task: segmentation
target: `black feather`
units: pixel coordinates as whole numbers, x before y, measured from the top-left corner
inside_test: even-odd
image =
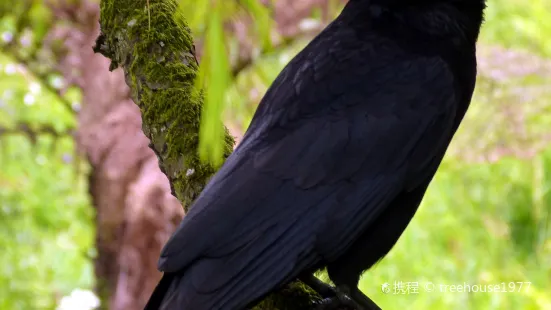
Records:
[[[288,64],[266,93],[242,142],[205,188],[163,250],[158,268],[166,274],[153,294],[148,309],[241,309],[307,270],[327,266],[334,283],[355,286],[360,274],[388,253],[412,218],[470,102],[476,76],[475,43],[481,20],[470,11],[482,14],[474,5],[465,10],[467,0],[456,6],[452,0],[442,5],[435,1],[412,2],[405,6],[388,6],[378,11],[367,0],[356,0],[349,3],[339,17],[333,22]],[[432,29],[431,17],[444,14],[451,24],[445,30]],[[428,22],[428,30],[418,29],[418,22]]]

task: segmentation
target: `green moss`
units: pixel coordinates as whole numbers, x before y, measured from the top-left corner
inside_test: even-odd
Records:
[[[320,296],[310,288],[297,280],[287,285],[280,290],[271,294],[252,309],[255,310],[289,310],[310,309],[314,308],[314,303],[322,300]]]
[[[199,193],[210,176],[216,172],[215,167],[200,161],[198,157],[200,117],[203,99],[194,86],[198,67],[193,51],[192,37],[190,31],[178,9],[177,1],[148,1],[120,1],[109,0],[101,2],[101,28],[110,30],[101,43],[105,46],[103,54],[112,59],[112,66],[122,65],[127,71],[127,81],[131,86],[133,97],[140,108],[142,113],[144,131],[156,146],[155,150],[161,161],[161,167],[170,179],[174,193],[185,206],[189,206]],[[234,140],[226,131],[225,157],[229,156],[233,148]]]

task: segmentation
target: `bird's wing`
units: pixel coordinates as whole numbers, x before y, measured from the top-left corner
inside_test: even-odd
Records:
[[[410,57],[396,54],[384,55],[372,45],[349,46],[356,44],[357,38],[349,38],[341,34],[338,40],[323,41],[323,35],[315,40],[289,64],[276,80],[264,98],[242,143],[208,184],[163,250],[158,264],[161,271],[174,272],[184,269],[192,274],[185,280],[212,305],[222,305],[238,295],[243,299],[262,293],[322,259],[314,247],[321,229],[332,228],[348,241],[357,233],[354,229],[373,220],[386,204],[417,178],[424,168],[441,155],[451,137],[456,100],[453,88],[453,76],[440,58]],[[344,227],[330,227],[335,216],[335,223],[343,223],[350,216],[339,218],[340,214],[356,214],[353,223]]]

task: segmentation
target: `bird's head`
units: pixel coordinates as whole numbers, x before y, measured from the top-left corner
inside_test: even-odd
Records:
[[[373,18],[384,17],[382,16],[390,17],[410,28],[415,29],[433,36],[459,36],[463,37],[469,41],[477,40],[480,28],[484,18],[484,10],[486,7],[486,0],[350,0],[351,3],[356,3],[368,8]]]
[[[369,2],[373,4],[383,5],[391,7],[394,6],[422,6],[444,4],[448,4],[460,6],[466,6],[464,5],[475,7],[484,7],[486,0],[349,0],[353,2]]]

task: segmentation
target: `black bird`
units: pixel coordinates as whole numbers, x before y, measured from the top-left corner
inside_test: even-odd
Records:
[[[338,17],[305,47],[282,71],[264,96],[241,143],[207,185],[161,253],[159,268],[165,274],[145,309],[226,310],[243,309],[255,303],[276,287],[325,267],[338,293],[345,293],[360,307],[372,307],[357,287],[359,276],[387,254],[397,241],[414,215],[470,103],[476,80],[476,43],[483,18],[485,0],[350,0]]]

